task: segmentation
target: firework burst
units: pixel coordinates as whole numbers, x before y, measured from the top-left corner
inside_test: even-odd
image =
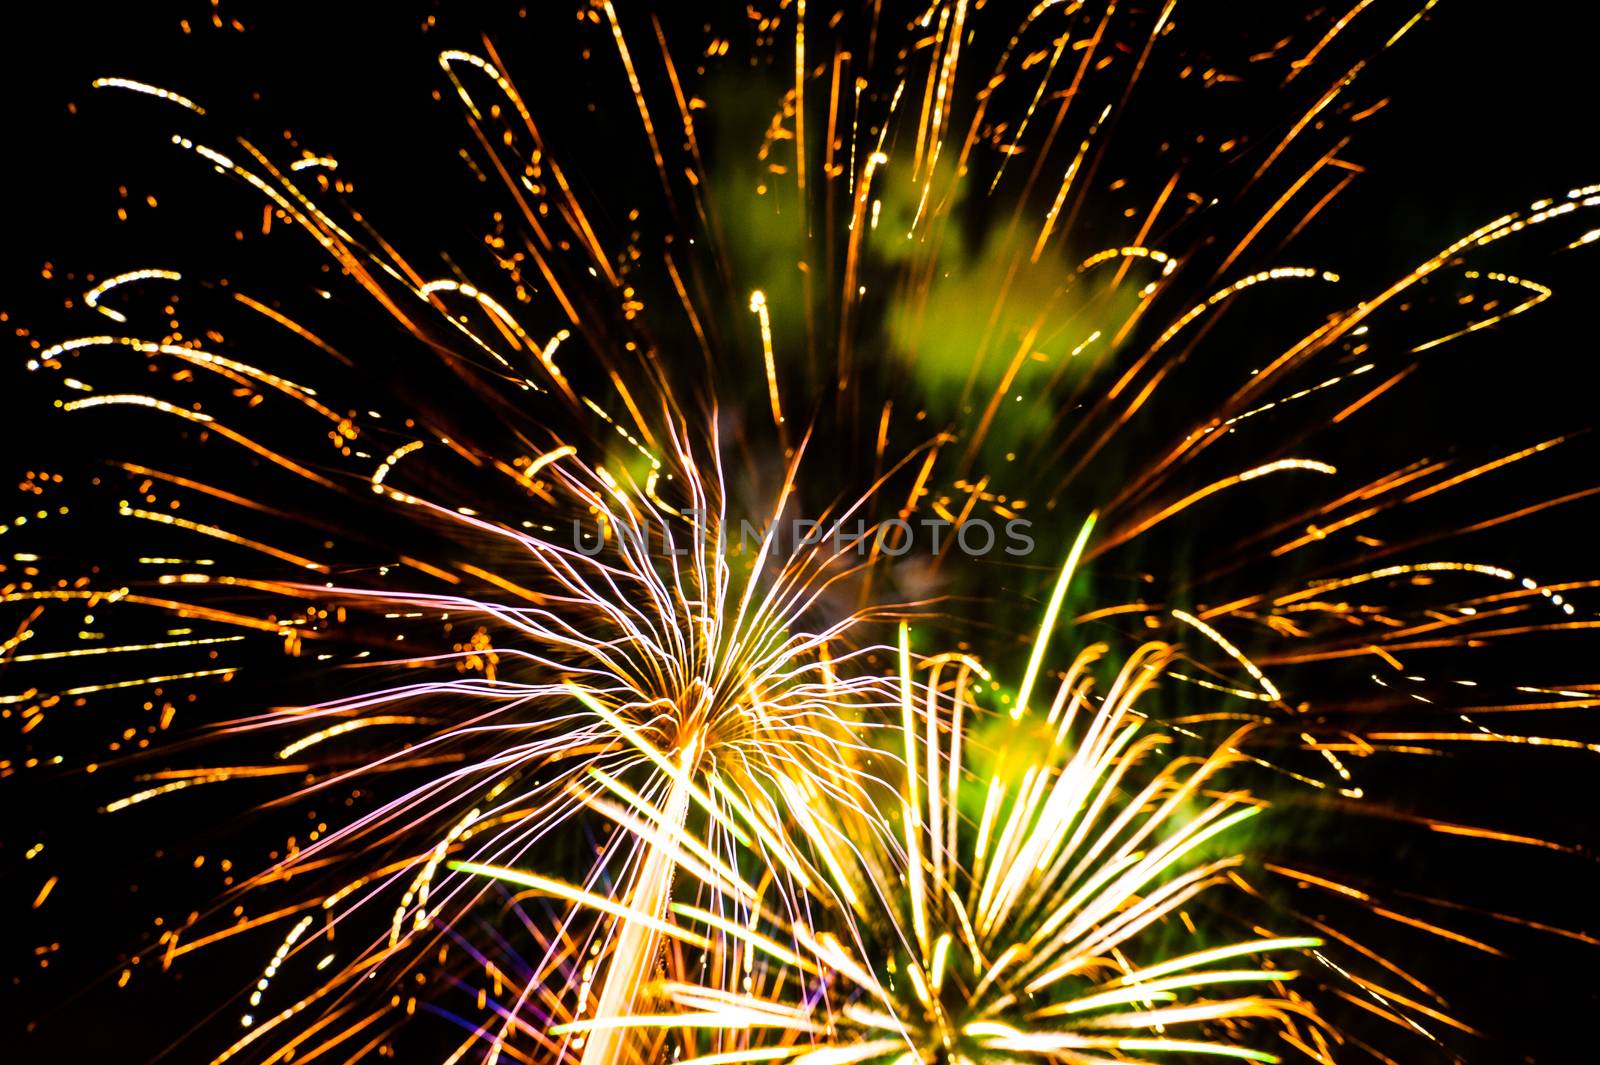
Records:
[[[322,258],[311,298],[272,297],[251,274],[147,264],[78,284],[71,300],[99,324],[28,342],[27,369],[60,384],[60,425],[105,418],[130,444],[90,475],[31,474],[7,543],[102,513],[135,533],[6,571],[5,712],[26,752],[0,765],[6,776],[73,773],[107,819],[252,787],[256,819],[307,815],[201,905],[174,904],[116,981],[267,927],[261,965],[228,1010],[246,1031],[206,1045],[207,1061],[385,1055],[418,1009],[466,1029],[448,1059],[624,1061],[1113,1060],[1372,1053],[1392,1029],[1444,1054],[1437,1027],[1470,1031],[1436,990],[1344,925],[1285,900],[1311,892],[1456,949],[1501,953],[1430,912],[1455,906],[1504,927],[1532,920],[1433,897],[1403,904],[1243,823],[1264,809],[1333,815],[1547,853],[1578,850],[1543,833],[1448,816],[1381,785],[1389,756],[1598,749],[1567,715],[1594,705],[1593,684],[1530,678],[1488,655],[1522,636],[1593,629],[1582,580],[1553,584],[1434,544],[1575,504],[1597,489],[1499,501],[1505,478],[1571,446],[1563,433],[1460,456],[1429,439],[1416,455],[1370,454],[1343,441],[1445,350],[1532,310],[1553,290],[1490,259],[1543,233],[1581,254],[1600,187],[1575,187],[1474,227],[1396,278],[1378,281],[1283,256],[1362,170],[1348,158],[1350,132],[1380,105],[1361,96],[1364,74],[1414,38],[1434,3],[1297,17],[1267,49],[1235,56],[1173,4],[768,4],[689,30],[662,12],[594,0],[549,45],[598,63],[591,87],[607,136],[568,136],[534,59],[525,92],[491,37],[437,50],[439,98],[459,105],[471,138],[462,156],[492,223],[471,254],[412,259],[356,206],[350,168],[293,140],[288,151],[243,138],[198,93],[115,74],[92,83],[163,117],[176,158],[238,185],[263,243],[308,237]],[[105,751],[67,758],[62,719],[88,704],[121,707],[131,721]],[[1248,67],[1269,100],[1212,125],[1212,104]],[[1028,529],[1039,559],[995,551],[996,524]],[[1095,636],[1140,649],[1106,676]],[[1550,711],[1551,728],[1498,730],[1483,721]],[[1061,671],[1051,639],[1084,649]]]
[[[1134,706],[1163,670],[1171,649],[1152,644],[1131,656],[1102,696],[1094,694],[1093,667],[1107,648],[1090,647],[1072,663],[1048,712],[1006,724],[1019,732],[981,758],[984,711],[966,700],[984,668],[964,655],[926,660],[927,683],[913,682],[909,647],[902,641],[903,740],[910,771],[901,777],[897,825],[866,817],[825,817],[835,879],[819,918],[843,911],[853,918],[841,929],[776,918],[757,903],[730,920],[689,905],[673,906],[688,928],[726,932],[723,985],[666,980],[655,991],[667,1011],[565,1022],[557,1032],[666,1029],[688,1032],[683,1061],[726,1063],[783,1060],[808,1062],[1042,1060],[1148,1060],[1146,1055],[1191,1054],[1276,1062],[1256,1026],[1263,1021],[1315,1057],[1328,1051],[1328,1039],[1311,1004],[1284,988],[1298,975],[1269,959],[1320,947],[1316,936],[1276,936],[1246,923],[1240,940],[1206,943],[1186,914],[1210,894],[1228,890],[1244,858],[1226,849],[1229,833],[1265,808],[1247,792],[1222,785],[1248,727],[1221,749],[1197,755],[1172,752],[1166,736],[1146,730]],[[1187,950],[1161,931],[1186,926]],[[971,761],[993,763],[974,774]]]

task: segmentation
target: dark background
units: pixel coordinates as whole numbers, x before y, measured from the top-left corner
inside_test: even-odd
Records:
[[[23,372],[22,327],[50,342],[71,332],[60,301],[85,286],[46,282],[40,272],[108,275],[125,269],[232,254],[229,228],[250,216],[230,190],[223,221],[208,222],[205,201],[220,185],[203,167],[176,166],[159,108],[132,124],[88,89],[90,79],[111,74],[149,81],[190,95],[261,139],[287,128],[310,149],[336,155],[377,227],[414,248],[463,246],[479,240],[483,210],[445,207],[467,187],[456,149],[466,143],[454,101],[432,99],[443,83],[434,58],[442,47],[474,48],[479,29],[489,29],[510,58],[528,27],[511,5],[300,3],[222,4],[221,16],[244,22],[246,33],[212,29],[210,4],[154,2],[123,5],[42,4],[8,12],[7,61],[0,65],[0,100],[4,100],[0,309],[8,314],[0,344],[0,482],[8,484],[43,462],[97,456],[105,441],[62,432],[39,383]],[[1330,216],[1340,221],[1308,231],[1296,257],[1387,277],[1437,251],[1442,239],[1537,199],[1600,180],[1600,144],[1593,132],[1595,58],[1600,16],[1594,5],[1547,1],[1498,6],[1446,0],[1406,43],[1404,61],[1382,66],[1367,89],[1394,98],[1345,154],[1369,167]],[[126,993],[79,997],[127,940],[126,876],[108,867],[101,892],[76,897],[83,917],[55,969],[42,974],[32,965],[32,946],[60,933],[31,930],[47,914],[8,909],[0,984],[0,1059],[7,1061],[143,1061],[183,1029],[170,1018],[213,1002],[214,978],[230,989],[251,977],[258,959],[198,961],[183,984],[141,983]],[[1578,252],[1540,258],[1526,273],[1554,285],[1557,297],[1494,337],[1451,348],[1452,372],[1434,374],[1405,417],[1376,426],[1368,442],[1376,450],[1440,432],[1520,443],[1592,425],[1596,272]],[[1593,1057],[1570,1048],[1600,1006],[1593,974],[1600,950],[1535,952],[1490,970],[1472,1011],[1496,1036],[1469,1060],[1567,1062]],[[1552,833],[1593,840],[1593,766],[1582,760],[1532,764],[1524,778],[1495,781],[1486,800],[1545,811]],[[1495,542],[1498,561],[1577,579],[1594,575],[1592,509]],[[9,898],[31,897],[36,881],[17,882],[17,851],[29,845],[38,808],[13,781],[0,781],[0,860]],[[1461,870],[1459,875],[1508,884],[1536,875],[1552,914],[1569,918],[1594,900],[1561,872],[1531,872],[1514,853],[1505,861]],[[1535,496],[1546,478],[1552,495],[1593,484],[1592,450],[1528,474]],[[185,208],[168,212],[165,232],[117,222],[119,206],[139,216],[146,194]],[[531,101],[553,138],[607,135],[553,109],[549,118]],[[1186,15],[1252,24],[1255,7],[1211,3]],[[635,175],[579,174],[595,200]],[[1569,674],[1582,677],[1600,657],[1580,651]],[[540,84],[560,86],[567,72],[544,68]],[[574,67],[570,91],[581,98],[584,75]],[[160,835],[159,818],[140,831]]]

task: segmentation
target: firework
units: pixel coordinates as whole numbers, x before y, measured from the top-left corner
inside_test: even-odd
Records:
[[[1578,254],[1600,187],[1575,187],[1472,228],[1394,279],[1283,257],[1357,174],[1345,133],[1371,114],[1363,76],[1417,36],[1431,4],[1299,19],[1249,65],[1270,96],[1238,131],[1191,128],[1242,68],[1173,5],[940,3],[829,9],[791,0],[689,31],[659,12],[597,0],[551,46],[605,59],[592,91],[612,137],[563,138],[552,93],[526,90],[490,37],[438,50],[439,95],[462,109],[472,182],[493,220],[470,255],[415,259],[360,209],[335,153],[242,138],[200,93],[108,73],[93,86],[161,117],[180,165],[212,171],[248,195],[251,239],[278,249],[287,230],[324,257],[305,300],[251,273],[146,264],[78,284],[72,298],[98,325],[29,342],[28,369],[60,383],[59,425],[110,419],[136,442],[91,476],[30,475],[8,544],[101,514],[136,532],[8,571],[5,711],[24,747],[5,775],[84,774],[106,823],[250,787],[240,806],[291,827],[203,904],[173,906],[117,982],[262,928],[270,941],[207,1061],[384,1052],[419,1008],[466,1029],[450,1060],[652,1060],[668,1046],[708,1062],[1045,1056],[1084,1061],[1178,1053],[1267,1059],[1287,1048],[1324,1062],[1368,1020],[1443,1047],[1435,1027],[1466,1029],[1438,992],[1352,932],[1284,901],[1305,891],[1355,903],[1362,915],[1485,954],[1499,949],[1339,871],[1238,828],[1269,804],[1278,818],[1360,814],[1405,829],[1545,852],[1574,846],[1396,798],[1365,765],[1468,749],[1596,751],[1564,713],[1593,706],[1593,684],[1544,681],[1489,656],[1524,635],[1589,630],[1582,580],[1556,584],[1434,544],[1575,504],[1594,489],[1501,501],[1505,476],[1571,447],[1559,433],[1474,455],[1368,453],[1341,443],[1444,351],[1537,307],[1553,290],[1492,258],[1547,233]],[[91,704],[133,714],[108,751],[66,755],[61,720]],[[1137,650],[1100,698],[1092,687],[1099,635]],[[994,551],[996,523],[1031,528],[1036,559]],[[1484,722],[1549,710],[1552,726],[1502,731]],[[890,625],[910,618],[929,647],[892,646]],[[594,188],[596,172],[626,191],[620,208]]]
[[[1383,1053],[1330,1019],[1351,1003],[1408,1036],[1440,1046],[1438,1027],[1470,1031],[1429,987],[1349,932],[1283,904],[1268,885],[1280,876],[1359,898],[1381,916],[1454,942],[1489,950],[1444,927],[1384,907],[1357,890],[1277,864],[1271,845],[1241,828],[1273,805],[1238,784],[1264,762],[1253,750],[1268,724],[1233,722],[1217,744],[1138,710],[1172,660],[1173,648],[1156,643],[1139,648],[1097,693],[1106,645],[1089,646],[1065,670],[1047,708],[1015,715],[987,704],[1005,689],[978,660],[961,653],[913,658],[905,624],[900,625],[898,779],[876,781],[868,808],[809,793],[795,800],[800,845],[826,874],[804,907],[741,883],[733,866],[683,859],[690,888],[670,908],[678,922],[658,927],[682,948],[666,956],[634,1012],[581,1011],[548,1029],[577,1043],[608,1036],[611,1052],[700,1063],[1043,1060],[1171,1060],[1170,1054],[1275,1062],[1289,1055],[1331,1062],[1352,1048],[1388,1061]],[[544,892],[566,892],[581,906],[628,924],[652,919],[521,870],[463,862],[456,868]],[[1181,720],[1226,720],[1230,715],[1207,711]],[[805,793],[808,777],[783,785]],[[1048,621],[1035,646],[1050,641]]]
[[[684,1032],[683,1060],[701,1062],[1045,1059],[1095,1062],[1110,1054],[1193,1054],[1276,1062],[1246,1022],[1267,1021],[1315,1056],[1329,1049],[1318,1017],[1305,999],[1282,990],[1298,975],[1266,959],[1322,946],[1315,936],[1273,936],[1258,926],[1236,941],[1206,943],[1186,912],[1235,878],[1243,857],[1218,850],[1230,831],[1265,808],[1246,792],[1219,786],[1248,728],[1210,755],[1176,755],[1160,733],[1145,733],[1134,707],[1164,667],[1171,650],[1154,644],[1133,654],[1102,697],[1094,693],[1093,667],[1106,648],[1089,648],[1073,663],[1046,713],[1021,718],[1019,734],[986,754],[994,763],[974,774],[971,753],[985,712],[968,701],[989,673],[966,655],[927,659],[927,683],[917,683],[902,626],[903,740],[907,767],[898,790],[898,826],[848,811],[812,818],[813,838],[830,853],[833,879],[812,918],[782,919],[756,896],[728,915],[675,903],[684,931],[725,935],[718,984],[667,978],[654,989],[663,1011],[577,1019],[553,1027],[559,1033],[663,1029]],[[1181,915],[1191,932],[1188,950],[1152,934]],[[517,880],[514,870],[479,870]],[[844,927],[818,927],[843,915]]]

